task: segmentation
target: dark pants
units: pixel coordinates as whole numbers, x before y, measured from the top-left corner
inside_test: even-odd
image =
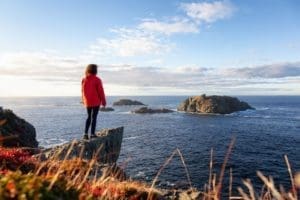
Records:
[[[87,107],[87,111],[88,117],[86,120],[85,130],[85,134],[88,134],[88,131],[91,124],[91,134],[95,134],[96,125],[98,112],[99,112],[99,106],[94,106],[96,107]]]

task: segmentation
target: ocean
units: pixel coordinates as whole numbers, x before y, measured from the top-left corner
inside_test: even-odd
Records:
[[[275,179],[276,184],[283,184],[288,190],[290,186],[289,176],[283,155],[288,155],[293,171],[300,171],[300,96],[240,96],[239,99],[246,101],[256,109],[225,115],[202,115],[177,112],[165,114],[133,114],[129,111],[134,110],[135,106],[116,107],[114,112],[100,113],[98,117],[97,130],[121,126],[125,127],[124,137],[118,165],[124,166],[127,174],[134,180],[142,180],[151,183],[161,167],[174,151],[178,148],[182,154],[194,187],[201,189],[208,180],[209,172],[210,153],[213,148],[214,173],[218,173],[224,160],[229,143],[235,137],[235,144],[225,172],[224,186],[228,186],[229,169],[232,168],[234,188],[242,185],[241,180],[250,178],[258,190],[262,183],[255,174],[258,170]],[[80,103],[80,97],[30,97],[26,98],[0,98],[0,107],[11,109],[18,115],[34,125],[37,132],[37,138],[41,146],[49,147],[61,144],[82,137],[86,115],[86,111]],[[188,184],[186,172],[179,156],[176,154],[160,175],[157,183],[158,187],[184,187]],[[121,98],[128,98],[141,101],[151,107],[162,107],[176,110],[176,107],[187,97],[181,96],[137,96],[133,97],[108,97],[109,105]]]

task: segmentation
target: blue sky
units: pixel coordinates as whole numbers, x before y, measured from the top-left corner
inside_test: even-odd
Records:
[[[253,95],[300,95],[299,83],[300,79],[300,2],[296,0],[193,0],[150,0],[109,0],[86,1],[64,0],[13,0],[0,0],[0,25],[1,29],[0,46],[0,87],[2,96],[43,96],[80,95],[80,81],[86,64],[93,62],[100,64],[100,73],[108,95],[194,95],[203,93],[214,94]],[[6,88],[8,81],[12,87]]]

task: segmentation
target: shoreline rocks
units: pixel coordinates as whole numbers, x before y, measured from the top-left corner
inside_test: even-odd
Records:
[[[244,111],[248,109],[255,109],[248,104],[248,103],[241,101],[237,98],[236,97],[224,96],[219,96],[215,95],[211,96],[207,96],[204,94],[200,96],[188,97],[190,98],[188,98],[178,106],[177,110],[180,111],[195,113],[227,114],[228,114],[239,111]]]
[[[152,114],[167,113],[171,113],[175,111],[171,110],[165,108],[155,109],[147,107],[142,107],[140,108],[139,108],[135,110],[132,111],[132,113],[141,114]]]
[[[3,109],[1,106],[0,111],[0,136],[4,138],[1,142],[0,146],[9,147],[24,147],[37,148],[38,146],[38,142],[36,139],[36,131],[33,125],[32,125],[28,122],[14,114],[12,110],[7,109]]]
[[[142,103],[142,102],[134,100],[126,99],[121,99],[113,103],[113,106],[125,106],[140,105],[146,105]]]
[[[40,159],[45,160],[54,156],[60,160],[67,159],[71,159],[77,157],[81,157],[84,159],[91,160],[95,155],[98,162],[104,164],[109,164],[116,163],[118,158],[120,154],[121,146],[123,137],[124,127],[120,127],[118,128],[108,129],[104,129],[97,133],[98,138],[93,138],[89,140],[83,140],[75,141],[71,142],[48,149],[42,151],[42,153],[35,156],[42,158]]]

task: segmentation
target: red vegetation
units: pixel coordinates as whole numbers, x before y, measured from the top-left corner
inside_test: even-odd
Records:
[[[0,166],[2,167],[11,169],[15,169],[21,166],[26,163],[30,163],[34,162],[34,158],[32,158],[31,153],[23,149],[19,148],[8,148],[0,147]]]
[[[108,196],[113,197],[119,197],[122,195],[120,194],[125,192],[121,190],[114,186],[113,188],[110,184],[106,185],[102,185],[101,183],[101,186],[93,186],[89,183],[86,183],[85,186],[86,191],[89,191],[95,199],[96,198]]]

